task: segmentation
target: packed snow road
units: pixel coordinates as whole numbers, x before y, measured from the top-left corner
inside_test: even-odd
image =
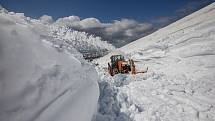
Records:
[[[140,61],[140,63],[136,63],[138,68],[142,69],[148,67],[149,67],[147,74],[139,74],[134,76],[130,75],[119,74],[113,77],[109,76],[106,69],[109,58],[112,53],[96,61],[99,63],[97,70],[101,78],[99,83],[100,87],[99,112],[97,116],[97,121],[128,121],[132,120],[137,121],[214,121],[215,119],[215,49],[215,2],[199,11],[196,12],[148,36],[138,40],[117,50],[125,54],[129,58]]]

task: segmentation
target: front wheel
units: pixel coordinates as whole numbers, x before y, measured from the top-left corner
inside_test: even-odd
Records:
[[[111,76],[114,76],[113,70],[108,62],[108,71]]]

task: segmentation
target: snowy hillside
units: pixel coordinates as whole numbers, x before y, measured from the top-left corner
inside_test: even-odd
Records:
[[[39,20],[35,20],[24,16],[23,14],[8,12],[4,9],[0,7],[0,121],[90,121],[96,110],[99,93],[97,81],[99,79],[95,69],[83,60],[82,56],[73,46],[66,43],[62,40],[56,40],[52,38],[47,39],[43,36],[49,34],[47,25],[42,24]]]
[[[206,7],[166,27],[161,29],[150,35],[133,42],[117,50],[118,52],[123,53],[129,58],[140,61],[136,63],[138,69],[143,69],[147,67],[149,68],[147,74],[139,74],[135,76],[119,74],[113,77],[109,76],[105,68],[110,57],[114,52],[96,61],[101,65],[97,69],[101,77],[101,81],[99,82],[101,95],[99,101],[100,106],[98,115],[97,116],[97,121],[103,120],[106,121],[132,121],[130,120],[139,121],[215,121],[215,3],[214,3]]]

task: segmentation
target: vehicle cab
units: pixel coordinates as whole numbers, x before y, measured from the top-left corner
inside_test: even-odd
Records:
[[[118,61],[125,61],[124,56],[120,55],[114,55],[110,57],[111,61],[111,63],[112,67],[116,67]]]

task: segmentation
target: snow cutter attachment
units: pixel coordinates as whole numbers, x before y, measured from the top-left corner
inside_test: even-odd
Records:
[[[127,61],[125,61],[124,56],[120,55],[113,55],[109,58],[111,59],[111,63],[108,63],[108,71],[111,76],[115,76],[113,75],[120,73],[125,74],[129,74],[129,73],[133,74],[142,73],[146,73],[148,69],[144,71],[138,71],[136,70],[134,62],[135,62],[134,60],[130,59]]]

